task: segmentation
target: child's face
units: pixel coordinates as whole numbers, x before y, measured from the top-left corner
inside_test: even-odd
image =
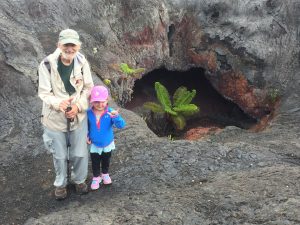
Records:
[[[93,108],[100,111],[104,110],[107,105],[108,101],[107,100],[105,101],[96,101],[92,103]]]

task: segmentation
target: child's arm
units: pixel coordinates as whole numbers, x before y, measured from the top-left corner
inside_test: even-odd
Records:
[[[126,123],[124,119],[122,118],[120,114],[116,115],[118,116],[112,118],[113,123],[117,128],[121,129],[125,127]]]
[[[88,135],[86,141],[87,144],[91,144],[91,141]]]
[[[119,109],[115,110],[112,109],[108,112],[107,112],[110,116],[114,125],[118,128],[120,129],[125,127],[126,124],[124,120],[120,115],[119,113]]]

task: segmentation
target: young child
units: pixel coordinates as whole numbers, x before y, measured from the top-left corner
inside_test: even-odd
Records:
[[[96,190],[99,188],[99,184],[103,181],[103,184],[111,184],[112,182],[110,177],[108,173],[110,162],[111,155],[111,151],[115,149],[114,136],[113,129],[113,125],[120,129],[125,126],[125,122],[123,118],[119,114],[118,110],[114,110],[108,106],[108,98],[109,96],[107,88],[103,86],[96,86],[92,88],[90,100],[91,108],[87,111],[88,121],[88,132],[87,143],[91,145],[90,148],[90,152],[92,164],[93,179],[91,185],[91,190]],[[100,173],[100,164],[101,166],[102,173]]]

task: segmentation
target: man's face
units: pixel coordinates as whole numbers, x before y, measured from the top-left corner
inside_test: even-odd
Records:
[[[76,45],[71,43],[64,44],[60,44],[59,42],[58,46],[61,50],[62,51],[62,55],[63,59],[68,60],[73,60],[80,48],[80,45]]]

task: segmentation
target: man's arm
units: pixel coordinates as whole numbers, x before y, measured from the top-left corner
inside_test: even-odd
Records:
[[[39,66],[38,75],[39,73],[39,75],[38,96],[40,97],[42,101],[49,105],[56,110],[60,110],[60,108],[59,108],[61,100],[57,99],[57,97],[55,97],[53,93],[52,88],[50,77],[51,76],[43,60]]]

